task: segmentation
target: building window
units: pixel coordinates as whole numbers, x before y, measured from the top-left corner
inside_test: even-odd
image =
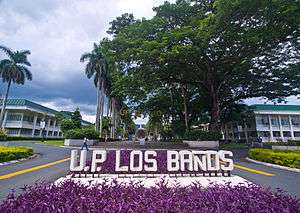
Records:
[[[269,125],[269,123],[268,116],[266,115],[260,115],[262,116],[257,116],[256,119],[258,125]]]
[[[276,117],[272,116],[271,118],[271,122],[272,126],[279,126],[279,121],[278,117]]]
[[[21,129],[21,135],[32,135],[32,129]]]
[[[291,132],[289,131],[283,131],[283,137],[291,137]]]
[[[282,116],[281,119],[281,125],[284,126],[289,126],[289,118],[286,116]]]
[[[7,121],[21,121],[22,117],[22,115],[20,114],[15,114],[11,113],[7,115]]]
[[[270,137],[270,132],[268,131],[261,131],[260,133],[259,131],[259,136],[262,137]]]
[[[258,137],[257,132],[255,131],[251,131],[247,134],[251,137],[255,137],[254,138]]]
[[[36,122],[36,126],[40,126],[41,120],[41,118],[37,118]]]
[[[19,129],[8,129],[8,134],[11,135],[18,135],[19,133]]]
[[[53,135],[53,136],[57,136],[58,134],[58,132],[56,130]]]
[[[244,132],[240,132],[240,138],[245,138],[245,133]]]
[[[300,116],[293,116],[291,117],[292,125],[296,126],[300,126]]]
[[[273,137],[281,137],[280,131],[273,131]]]
[[[33,116],[25,115],[23,117],[23,121],[30,123],[33,123],[34,119],[34,117]]]
[[[34,133],[35,136],[39,136],[40,134],[40,130],[35,130]]]
[[[62,136],[62,132],[59,132],[59,136],[61,137]]]
[[[294,137],[300,137],[300,131],[295,131],[294,133]]]
[[[48,136],[52,136],[52,133],[54,132],[50,131],[48,132]]]
[[[54,123],[54,121],[50,120],[50,127],[52,127]]]

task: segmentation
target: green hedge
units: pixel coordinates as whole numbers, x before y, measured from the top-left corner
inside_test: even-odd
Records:
[[[184,136],[184,140],[201,141],[216,141],[220,140],[222,136],[221,133],[217,132],[211,132],[199,130],[193,130],[186,132]]]
[[[252,159],[265,162],[284,166],[296,168],[300,168],[300,151],[282,150],[276,150],[268,149],[256,148],[254,149],[250,149],[249,152],[249,157]]]
[[[95,131],[95,129],[93,128],[85,128],[81,129],[76,129],[68,130],[65,134],[65,138],[68,139],[85,139],[83,138],[92,139],[99,139],[99,132]]]
[[[268,145],[276,145],[291,146],[300,146],[300,141],[298,140],[290,140],[287,142],[266,142],[263,144]]]
[[[36,137],[20,136],[9,136],[7,139],[7,141],[28,141],[26,140],[31,141],[40,141],[44,138],[40,137]],[[44,140],[61,140],[64,138],[49,138],[45,137]]]
[[[23,158],[26,158],[32,155],[33,155],[33,149],[30,147],[8,147],[0,146],[0,163]]]

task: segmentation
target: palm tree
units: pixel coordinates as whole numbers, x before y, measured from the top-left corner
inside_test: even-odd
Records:
[[[103,108],[105,92],[105,79],[108,72],[108,66],[107,61],[102,51],[101,45],[96,45],[98,44],[94,43],[94,47],[92,51],[93,52],[83,54],[80,59],[81,63],[82,62],[88,61],[85,68],[85,72],[86,74],[89,79],[93,77],[94,77],[94,82],[97,89],[97,103],[96,118],[96,122],[95,126],[96,130],[100,132],[100,137],[101,135],[102,121],[103,112]]]
[[[24,84],[26,79],[28,80],[32,80],[32,75],[28,68],[31,65],[26,57],[30,54],[30,50],[13,51],[10,49],[4,46],[0,46],[0,50],[4,52],[8,57],[7,59],[4,59],[0,61],[0,77],[2,78],[3,82],[7,82],[7,87],[5,95],[3,100],[2,101],[2,108],[0,116],[0,127],[4,126],[3,125],[3,120],[8,96],[11,84],[12,83],[20,84]]]

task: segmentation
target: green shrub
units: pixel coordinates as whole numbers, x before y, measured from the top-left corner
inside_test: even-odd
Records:
[[[95,131],[95,129],[91,128],[85,128],[81,129],[76,129],[68,130],[65,134],[65,138],[68,139],[85,139],[83,138],[92,139],[99,139],[99,132]]]
[[[5,162],[18,159],[25,158],[29,157],[29,156],[33,155],[33,149],[30,147],[8,147],[0,146],[0,162]]]
[[[5,129],[1,128],[0,131],[0,141],[6,141],[7,139],[7,131]]]
[[[217,132],[210,132],[199,130],[192,130],[185,133],[184,138],[185,140],[200,141],[215,141],[220,140],[222,136],[221,133]]]
[[[8,136],[7,141],[41,141],[42,139],[42,137],[36,137],[20,136]],[[63,138],[56,137],[58,138],[54,138],[50,137],[52,138],[46,138],[43,140],[60,140]]]
[[[249,152],[249,157],[252,159],[265,162],[284,166],[296,168],[300,168],[300,151],[284,150],[276,150],[268,149],[256,148],[254,149],[250,149]]]
[[[291,146],[300,146],[300,141],[298,140],[288,140],[288,142],[266,142],[263,144],[268,145],[276,145]]]

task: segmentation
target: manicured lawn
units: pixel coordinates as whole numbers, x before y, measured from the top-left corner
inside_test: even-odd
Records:
[[[224,144],[219,147],[222,148],[227,149],[234,148],[247,148],[247,145],[243,144],[235,143],[227,143],[229,144]]]
[[[3,162],[12,161],[10,160],[15,160],[23,158],[26,158],[32,155],[33,155],[33,149],[30,147],[16,147],[8,146],[10,147],[0,146],[0,163]]]
[[[39,141],[35,143],[47,145],[58,146],[63,146],[64,144],[64,140],[45,140],[44,142],[40,141]]]
[[[268,149],[256,148],[254,149],[250,149],[249,152],[249,157],[252,159],[265,162],[294,168],[299,168],[300,170],[300,151],[282,150],[276,150]]]

